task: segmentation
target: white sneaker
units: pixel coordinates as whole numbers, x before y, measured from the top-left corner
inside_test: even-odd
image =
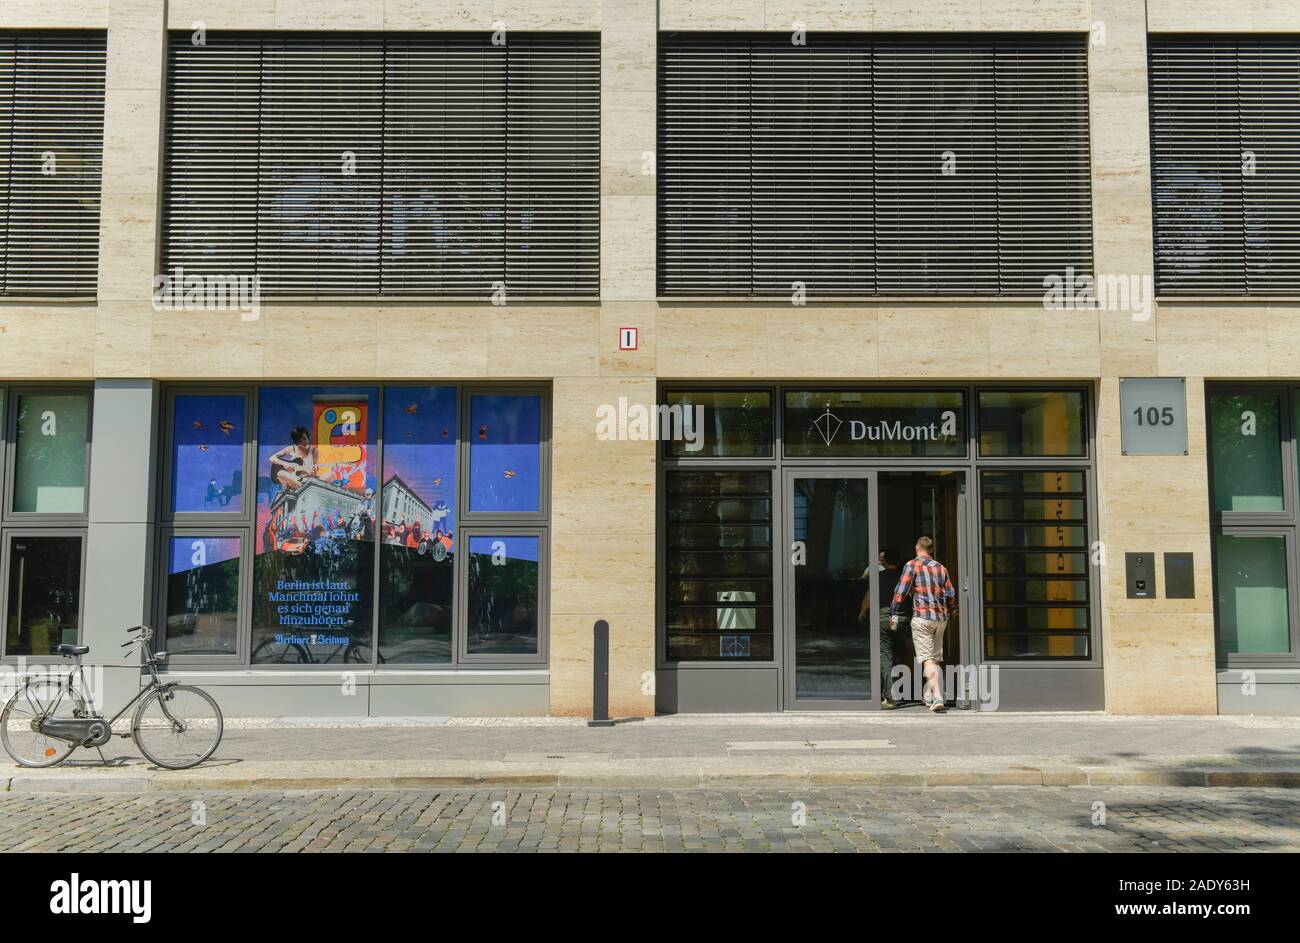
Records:
[[[930,711],[934,713],[942,713],[946,711],[946,706],[943,700],[937,698],[929,702],[928,706]]]

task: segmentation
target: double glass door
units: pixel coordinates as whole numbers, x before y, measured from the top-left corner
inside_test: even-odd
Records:
[[[913,668],[910,633],[900,632],[892,644],[881,646],[882,627],[902,564],[913,557],[915,539],[925,533],[935,541],[935,557],[947,566],[963,603],[965,472],[885,471],[834,468],[828,469],[787,469],[784,473],[785,510],[784,613],[784,685],[786,707],[810,709],[875,709],[895,664]],[[959,609],[945,637],[945,662],[961,661],[963,651],[971,650],[963,638]]]

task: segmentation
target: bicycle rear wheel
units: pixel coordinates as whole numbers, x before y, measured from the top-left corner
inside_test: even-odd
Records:
[[[223,718],[217,702],[202,689],[177,683],[159,688],[147,695],[136,710],[132,725],[132,734],[141,753],[156,766],[167,769],[186,769],[207,760],[219,746],[223,731]]]
[[[37,718],[72,719],[85,714],[85,706],[81,699],[63,690],[58,679],[38,679],[29,682],[11,695],[0,714],[0,738],[7,753],[19,765],[31,768],[51,767],[61,762],[76,748],[76,744],[49,736],[36,729]]]

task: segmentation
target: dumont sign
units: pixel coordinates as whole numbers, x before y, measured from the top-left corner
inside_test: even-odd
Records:
[[[828,408],[812,422],[813,429],[829,448],[843,428],[847,424],[849,439],[855,442],[898,442],[941,441],[957,437],[957,413],[952,410],[944,410],[935,421],[928,423],[905,423],[901,420],[879,420],[874,422],[852,419],[846,424]]]

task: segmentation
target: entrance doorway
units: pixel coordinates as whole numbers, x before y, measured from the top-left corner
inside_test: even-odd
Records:
[[[916,538],[926,534],[935,541],[935,557],[947,567],[958,593],[958,611],[950,621],[944,642],[944,663],[963,662],[975,643],[965,638],[961,609],[965,608],[966,584],[962,575],[968,553],[964,524],[966,481],[965,471],[829,469],[786,469],[784,485],[788,555],[785,564],[785,703],[791,709],[877,709],[895,665],[907,666],[906,679],[916,676],[910,631],[899,632],[894,646],[881,646],[881,630],[902,564],[913,557]],[[909,701],[914,694],[910,687],[902,696]]]

